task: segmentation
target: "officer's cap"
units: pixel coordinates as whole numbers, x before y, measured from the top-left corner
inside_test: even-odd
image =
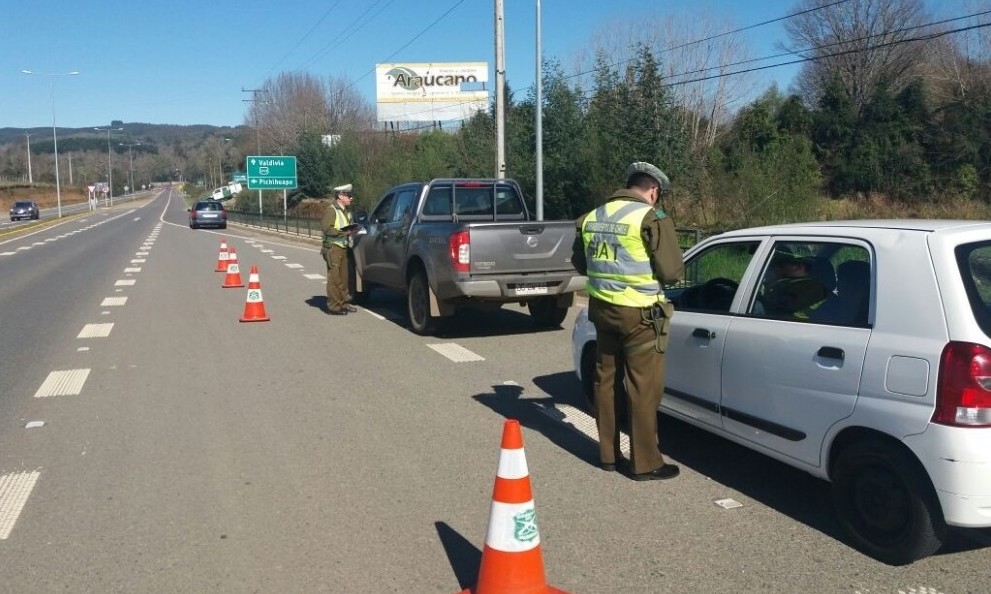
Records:
[[[351,195],[353,190],[353,186],[351,183],[339,186],[333,188],[333,191],[338,194]]]
[[[647,162],[638,161],[630,164],[626,171],[627,182],[634,174],[645,174],[651,177],[657,181],[659,186],[662,191],[667,191],[670,187],[670,182],[668,177],[657,167]]]

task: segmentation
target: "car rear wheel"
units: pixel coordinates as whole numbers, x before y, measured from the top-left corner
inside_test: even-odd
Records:
[[[410,278],[407,289],[408,313],[412,330],[418,335],[428,335],[433,333],[437,326],[437,318],[430,314],[429,286],[426,274],[422,270],[414,273]]]
[[[534,323],[540,327],[547,328],[559,327],[566,317],[568,312],[568,308],[558,306],[556,297],[541,297],[527,302],[527,306]]]
[[[858,549],[879,560],[894,565],[904,565],[935,553],[942,545],[946,530],[935,494],[917,461],[897,445],[876,438],[854,444],[841,452],[832,471],[832,497],[840,522]]]

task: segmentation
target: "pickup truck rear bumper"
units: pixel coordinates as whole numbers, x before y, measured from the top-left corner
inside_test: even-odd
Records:
[[[572,273],[562,273],[560,274],[543,274],[538,277],[529,276],[502,276],[473,280],[455,280],[447,286],[438,286],[438,299],[469,298],[509,302],[543,296],[553,296],[576,292],[585,289],[586,277]]]

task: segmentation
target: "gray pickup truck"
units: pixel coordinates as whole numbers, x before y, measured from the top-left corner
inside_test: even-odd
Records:
[[[356,218],[366,231],[354,238],[354,302],[365,304],[373,287],[405,292],[412,331],[422,335],[434,333],[441,319],[455,314],[460,307],[498,308],[507,303],[525,303],[535,324],[542,327],[560,326],[573,302],[575,292],[584,288],[585,277],[578,274],[571,263],[571,249],[575,234],[574,221],[532,221],[517,182],[504,179],[438,179],[428,182],[405,183],[387,191],[368,214]]]

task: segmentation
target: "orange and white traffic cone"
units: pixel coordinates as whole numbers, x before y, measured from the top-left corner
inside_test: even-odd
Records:
[[[227,265],[227,272],[222,288],[240,288],[245,286],[241,278],[237,258],[236,249],[232,247],[229,251],[229,257]]]
[[[257,322],[270,320],[265,311],[257,266],[252,266],[250,270],[247,295],[244,311],[239,321],[242,322]]]
[[[475,587],[463,590],[460,594],[567,594],[563,591],[552,587],[546,583],[535,510],[519,421],[510,419],[505,422],[498,468],[493,493],[488,526],[477,583]]]
[[[226,272],[228,259],[229,259],[228,248],[225,237],[222,241],[219,252],[217,266],[216,264],[215,272]]]

